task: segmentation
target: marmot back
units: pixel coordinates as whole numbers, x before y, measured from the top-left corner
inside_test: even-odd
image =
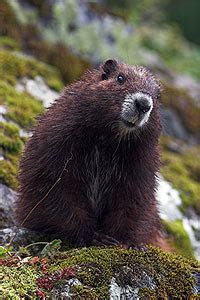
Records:
[[[21,160],[19,180],[20,180],[19,198],[16,212],[18,223],[27,228],[52,234],[65,241],[77,246],[96,244],[112,244],[115,240],[128,247],[151,243],[155,244],[159,235],[159,218],[155,201],[156,174],[159,169],[159,161],[158,140],[160,132],[159,102],[160,87],[153,75],[145,68],[140,66],[129,66],[113,60],[108,60],[98,69],[89,71],[77,82],[65,88],[61,95],[37,122],[32,136],[27,143]]]

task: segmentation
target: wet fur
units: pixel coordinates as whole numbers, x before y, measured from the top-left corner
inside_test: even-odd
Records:
[[[27,144],[21,160],[19,180],[20,180],[19,198],[16,212],[18,223],[22,223],[30,211],[41,199],[46,197],[32,212],[23,225],[27,228],[53,234],[57,237],[76,245],[91,245],[95,232],[102,232],[115,238],[125,245],[155,244],[159,235],[160,223],[155,200],[156,174],[159,169],[159,157],[158,140],[160,132],[160,123],[158,106],[159,86],[153,75],[143,67],[130,67],[124,64],[116,63],[114,70],[107,70],[103,65],[97,70],[89,71],[77,82],[65,88],[61,95],[38,121],[33,133]],[[149,94],[153,99],[153,108],[148,121],[142,128],[129,132],[120,124],[120,114],[125,96],[134,92],[141,92]],[[118,73],[124,73],[127,79],[124,85],[117,84],[115,78]],[[48,192],[59,177],[67,161],[67,165],[62,177],[49,194]],[[102,75],[106,72],[108,78],[102,81]]]

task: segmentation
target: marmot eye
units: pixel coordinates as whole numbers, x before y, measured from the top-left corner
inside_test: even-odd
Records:
[[[123,84],[125,81],[126,80],[124,75],[123,74],[119,74],[117,77],[117,81],[119,84]]]

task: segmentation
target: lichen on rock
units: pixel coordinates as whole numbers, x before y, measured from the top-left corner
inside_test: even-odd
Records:
[[[142,297],[150,297],[157,300],[160,296],[163,300],[168,297],[181,299],[186,296],[195,296],[195,289],[196,280],[192,275],[193,271],[198,273],[199,264],[195,261],[188,260],[176,255],[170,253],[166,253],[159,249],[149,246],[144,251],[134,250],[126,250],[120,247],[100,248],[94,247],[78,249],[71,249],[67,251],[60,252],[60,251],[55,252],[53,258],[31,257],[20,259],[14,256],[5,254],[1,261],[1,268],[4,275],[3,279],[3,297],[16,297],[16,299],[30,295],[34,297],[39,294],[44,296],[48,299],[56,295],[58,296],[64,293],[73,298],[102,299],[109,299],[112,292],[112,285],[114,284],[121,288],[120,297],[128,294],[130,298],[134,295]],[[9,278],[13,280],[6,280]]]

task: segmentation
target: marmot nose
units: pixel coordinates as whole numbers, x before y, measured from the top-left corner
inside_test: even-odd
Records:
[[[135,102],[136,107],[139,112],[145,113],[149,111],[151,107],[150,103],[149,103],[148,99],[136,99]]]

